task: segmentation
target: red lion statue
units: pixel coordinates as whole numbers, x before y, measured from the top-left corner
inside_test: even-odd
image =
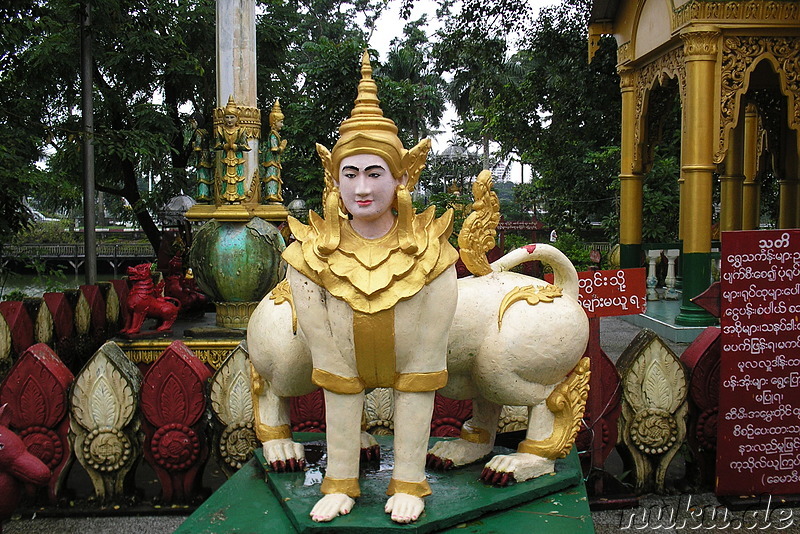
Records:
[[[24,443],[19,437],[8,428],[10,421],[10,414],[7,409],[7,405],[1,405],[0,410],[0,534],[2,530],[2,522],[11,517],[21,498],[23,487],[29,485],[46,485],[50,479],[51,471],[39,458],[28,452]]]
[[[161,332],[170,330],[176,319],[181,306],[180,301],[174,298],[161,296],[165,285],[163,280],[157,285],[153,284],[151,273],[151,262],[127,268],[128,277],[134,283],[127,300],[128,316],[125,327],[120,333],[127,334],[138,334],[146,318],[150,317],[155,318],[161,322],[155,331]]]

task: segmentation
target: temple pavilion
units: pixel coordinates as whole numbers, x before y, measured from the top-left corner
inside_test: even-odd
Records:
[[[800,183],[800,2],[794,0],[705,1],[701,0],[594,0],[589,25],[589,55],[591,60],[601,35],[612,35],[616,40],[622,102],[620,246],[621,267],[637,267],[641,264],[643,179],[651,160],[652,121],[647,121],[653,91],[668,85],[679,92],[681,113],[680,188],[680,213],[679,236],[682,246],[683,301],[675,324],[690,326],[713,324],[713,318],[689,300],[708,288],[711,276],[712,225],[716,217],[720,231],[759,229],[764,208],[761,191],[766,176],[778,183],[778,228],[800,227]],[[715,195],[718,200],[718,214],[715,218]]]

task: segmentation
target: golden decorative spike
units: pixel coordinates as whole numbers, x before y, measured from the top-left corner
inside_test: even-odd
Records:
[[[497,195],[492,189],[492,176],[488,170],[483,170],[473,184],[473,193],[474,201],[472,206],[473,210],[463,224],[458,240],[460,257],[470,272],[477,276],[482,276],[488,274],[492,271],[485,254],[495,246],[496,228],[499,222],[499,201]]]
[[[554,299],[562,296],[562,289],[557,286],[548,284],[542,287],[537,287],[533,285],[515,288],[505,295],[500,306],[498,316],[498,330],[501,330],[502,320],[505,313],[510,306],[515,303],[524,300],[530,305],[535,305],[541,302],[553,302]]]
[[[553,460],[566,457],[573,445],[580,427],[588,397],[590,372],[590,361],[587,356],[580,360],[571,374],[555,388],[546,401],[547,408],[554,414],[553,432],[549,438],[537,441],[527,439],[521,442],[518,447],[518,452],[536,455]]]
[[[274,301],[277,306],[283,303],[288,302],[290,305],[292,313],[292,323],[293,333],[297,335],[297,315],[290,287],[287,278],[278,283],[276,286],[270,293],[269,298]]]
[[[323,166],[324,178],[324,187],[322,199],[323,209],[327,206],[327,201],[328,196],[336,187],[334,180],[336,172],[333,168],[332,163],[331,154],[329,150],[318,142],[316,145],[316,149]],[[323,215],[326,218],[333,217],[337,214],[325,212],[324,210]]]

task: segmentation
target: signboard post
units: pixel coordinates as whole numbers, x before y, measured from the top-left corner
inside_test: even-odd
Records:
[[[717,495],[800,494],[800,361],[800,230],[726,232],[722,233],[720,394],[717,445]]]

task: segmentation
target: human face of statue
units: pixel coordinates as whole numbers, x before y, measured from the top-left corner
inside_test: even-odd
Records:
[[[223,118],[224,122],[227,127],[232,127],[236,125],[238,118],[236,115],[230,114],[226,114]]]
[[[354,230],[363,237],[372,239],[384,236],[392,227],[395,217],[391,209],[395,196],[395,190],[399,183],[391,174],[388,163],[380,156],[369,154],[360,154],[342,158],[339,170],[339,189],[345,207],[352,216],[351,224]]]

